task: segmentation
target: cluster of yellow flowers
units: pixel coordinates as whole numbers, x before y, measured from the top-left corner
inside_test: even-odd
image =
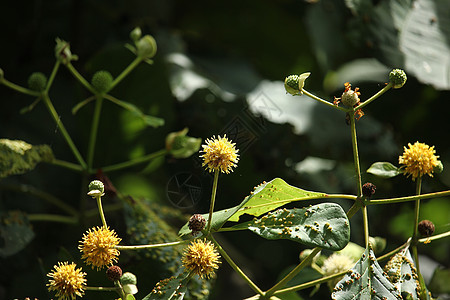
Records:
[[[404,165],[404,172],[408,177],[411,176],[413,180],[426,174],[432,177],[433,173],[436,169],[442,163],[437,159],[440,157],[435,155],[435,151],[434,146],[431,147],[423,143],[417,142],[413,143],[415,144],[408,143],[408,148],[404,147],[403,155],[399,157],[399,163]]]
[[[116,246],[120,243],[121,239],[117,236],[116,232],[108,227],[103,226],[89,229],[83,236],[79,246],[83,259],[87,265],[91,265],[95,269],[100,270],[106,266],[110,266],[117,262],[120,253]],[[47,284],[49,291],[56,291],[55,295],[61,300],[75,299],[77,296],[82,297],[86,286],[86,273],[82,272],[81,268],[76,269],[76,264],[67,262],[59,263],[54,266],[54,270],[47,274],[51,278]],[[184,267],[189,271],[201,277],[210,278],[218,268],[220,263],[220,257],[216,250],[215,246],[209,241],[197,239],[191,243],[183,254],[182,261]],[[237,164],[239,159],[235,145],[229,141],[226,136],[206,140],[206,144],[202,146],[203,148],[201,157],[204,161],[203,165],[211,172],[215,172],[230,173]]]

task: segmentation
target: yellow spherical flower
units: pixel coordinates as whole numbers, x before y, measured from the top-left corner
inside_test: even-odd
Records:
[[[79,248],[82,253],[82,259],[84,259],[87,264],[97,268],[97,270],[101,269],[105,266],[112,265],[113,263],[118,261],[118,257],[120,253],[115,247],[121,240],[117,235],[114,230],[111,230],[107,227],[102,226],[96,228],[90,229],[84,234],[81,242]]]
[[[431,147],[423,143],[417,142],[413,144],[408,143],[408,148],[404,147],[403,155],[399,157],[399,163],[405,165],[404,173],[408,176],[412,176],[413,180],[426,174],[432,177],[434,170],[439,164],[438,156],[435,155],[434,145]]]
[[[203,166],[206,166],[210,172],[219,171],[229,174],[233,167],[236,167],[239,159],[237,152],[239,151],[235,147],[235,143],[233,143],[227,139],[226,134],[222,139],[219,135],[216,139],[213,135],[212,139],[207,139],[205,145],[202,145],[203,148],[201,157],[203,158]]]
[[[81,268],[76,269],[76,264],[74,263],[68,264],[68,262],[63,262],[65,263],[57,262],[59,264],[54,266],[54,270],[46,275],[51,278],[47,285],[49,291],[56,291],[56,297],[61,300],[71,299],[75,299],[77,296],[82,297],[84,293],[83,287],[84,287],[86,283],[86,278],[85,280],[86,273],[81,271]]]
[[[214,246],[210,241],[202,240],[196,240],[191,243],[188,247],[183,254],[182,260],[183,264],[186,269],[203,278],[204,275],[207,278],[211,277],[218,268],[220,263],[219,259],[220,257],[216,250]]]

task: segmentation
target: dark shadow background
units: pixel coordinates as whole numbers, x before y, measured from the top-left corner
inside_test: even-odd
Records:
[[[235,206],[259,183],[280,177],[290,184],[306,189],[331,193],[356,193],[349,132],[343,116],[325,107],[315,106],[311,113],[312,124],[306,132],[297,135],[289,123],[278,124],[251,114],[248,107],[248,95],[262,80],[281,81],[289,74],[312,73],[306,88],[329,99],[342,94],[343,84],[330,89],[324,81],[342,65],[357,58],[376,58],[385,61],[376,44],[370,43],[370,31],[360,30],[360,37],[352,35],[357,27],[354,17],[341,1],[304,1],[282,0],[218,1],[64,1],[3,1],[0,5],[0,65],[8,80],[24,86],[31,72],[39,71],[49,75],[53,67],[55,37],[70,41],[72,51],[81,58],[73,65],[89,80],[97,70],[106,69],[116,76],[134,59],[133,54],[123,47],[133,27],[140,26],[144,34],[152,34],[159,45],[153,66],[142,64],[112,92],[116,97],[132,102],[145,112],[165,119],[165,126],[154,129],[145,127],[113,104],[105,102],[100,124],[95,161],[97,166],[113,164],[139,154],[150,153],[163,148],[166,134],[189,127],[189,135],[205,139],[228,131],[237,120],[244,121],[248,139],[237,141],[237,147],[242,149],[238,168],[231,175],[221,176],[218,189],[217,210]],[[364,172],[376,160],[397,163],[405,145],[419,141],[434,145],[444,165],[444,173],[423,180],[423,193],[448,189],[450,174],[445,168],[450,156],[448,109],[449,92],[435,89],[408,75],[408,82],[402,89],[389,92],[365,109],[365,115],[358,123],[361,166]],[[24,249],[11,257],[0,258],[0,299],[49,298],[45,285],[48,280],[45,275],[61,257],[70,257],[79,262],[78,242],[88,226],[101,224],[94,216],[83,225],[62,225],[55,223],[34,222],[35,239]],[[193,173],[200,179],[202,193],[195,206],[179,210],[184,216],[207,211],[212,178],[198,166],[198,158],[180,160],[166,158],[146,165],[107,175],[120,191],[177,210],[166,197],[168,181],[181,172]],[[219,235],[225,249],[261,288],[270,289],[285,268],[298,263],[298,255],[306,247],[286,241],[266,241],[246,231]],[[58,159],[75,161],[43,104],[25,115],[18,112],[34,100],[1,86],[0,91],[0,138],[24,140],[32,144],[49,144]],[[60,68],[50,94],[56,108],[82,154],[86,153],[93,107],[88,105],[73,116],[71,108],[89,95],[65,68]],[[84,183],[78,174],[51,165],[41,164],[33,172],[1,180],[1,185],[27,184],[49,192],[77,208]],[[411,233],[413,204],[406,203],[382,207],[369,207],[370,234],[387,238],[387,252],[402,244]],[[219,89],[234,92],[233,102],[208,88],[197,89],[185,101],[178,101],[171,91],[172,68],[166,57],[176,49],[191,59],[197,72],[216,84]],[[252,291],[223,262],[210,299],[239,299],[252,296]],[[58,213],[56,209],[39,199],[3,188],[0,192],[0,211],[19,210],[29,213]],[[377,187],[377,198],[404,196],[414,194],[414,183],[402,176],[387,180],[363,172],[363,180],[373,182]],[[138,273],[139,298],[143,298],[161,277],[151,269],[154,262],[124,257],[127,270]],[[434,220],[437,233],[449,231],[450,206],[447,199],[433,199],[422,204],[422,217]],[[419,248],[420,253],[449,268],[449,240],[440,240]],[[298,173],[293,166],[309,156],[334,160],[332,169],[308,173]],[[351,82],[361,88],[363,100],[379,90],[387,80],[387,72],[384,80]],[[126,228],[122,212],[113,212],[107,215],[110,225],[127,241]],[[352,242],[363,244],[361,213],[352,218]],[[310,23],[318,4],[330,16],[320,20],[324,27]],[[110,285],[100,272],[87,278],[95,285]],[[85,299],[109,299],[115,296],[86,293]],[[329,294],[324,284],[314,299],[328,298]],[[329,48],[321,48],[319,40],[329,39]],[[309,290],[299,293],[305,299],[309,299]],[[346,210],[352,203],[338,201]],[[340,35],[330,36],[330,27]],[[389,69],[402,65],[400,60],[397,65],[387,65]],[[297,101],[314,101],[303,97]],[[184,224],[178,220],[174,227]]]

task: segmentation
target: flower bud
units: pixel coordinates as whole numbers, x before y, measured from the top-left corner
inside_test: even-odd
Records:
[[[407,79],[406,73],[403,70],[399,69],[393,69],[389,74],[389,80],[392,85],[393,88],[396,89],[400,88],[406,83]]]
[[[362,187],[362,191],[363,195],[367,198],[370,198],[374,194],[376,190],[376,186],[373,184],[369,182],[366,182]]]
[[[197,152],[199,150],[201,143],[201,139],[187,136],[188,128],[184,128],[183,130],[177,132],[173,132],[167,135],[166,140],[166,149],[173,157],[178,158],[186,158]]]
[[[303,89],[305,80],[309,77],[310,73],[306,72],[307,73],[303,73],[300,75],[291,75],[285,78],[285,82],[284,84],[286,91],[287,92],[292,95],[301,95],[303,94],[302,89]]]
[[[40,92],[44,91],[45,88],[47,83],[47,78],[43,73],[39,72],[33,72],[28,79],[28,85],[31,90]]]
[[[193,236],[202,230],[203,230],[206,224],[206,221],[204,217],[200,214],[194,214],[189,220],[188,226],[192,231]]]
[[[145,35],[145,36],[141,38],[136,42],[137,54],[140,57],[145,59],[149,58],[151,58],[156,55],[157,49],[157,45],[155,40],[152,36],[148,35]]]
[[[116,281],[121,279],[122,275],[122,269],[118,266],[112,266],[108,268],[106,272],[107,278],[112,281]]]
[[[359,98],[358,93],[356,90],[349,89],[343,93],[341,97],[341,101],[344,105],[348,107],[352,107],[359,102]]]
[[[124,285],[131,284],[135,285],[137,284],[137,280],[136,276],[132,273],[130,272],[125,272],[120,279],[121,284]]]
[[[369,241],[375,254],[379,254],[384,251],[384,250],[386,247],[386,239],[381,237],[369,237]]]
[[[103,195],[104,195],[104,184],[99,180],[94,180],[90,182],[89,186],[89,190],[88,195],[94,197],[99,197]]]
[[[136,42],[140,39],[142,35],[142,31],[141,31],[140,27],[138,27],[134,28],[130,33],[130,37],[132,41]]]
[[[101,70],[102,71],[97,71],[93,76],[91,82],[92,86],[100,93],[105,93],[109,91],[112,85],[113,79],[112,75],[107,71]]]
[[[67,42],[58,38],[56,40],[55,53],[55,58],[64,64],[66,64],[73,60],[78,60],[78,56],[71,53],[70,46],[71,45]]]
[[[433,223],[431,221],[427,220],[423,220],[419,222],[418,226],[418,230],[421,235],[425,237],[429,237],[434,233],[435,227]]]
[[[438,174],[442,172],[443,172],[443,170],[444,168],[442,163],[439,159],[437,162],[437,165],[434,167],[433,172]]]

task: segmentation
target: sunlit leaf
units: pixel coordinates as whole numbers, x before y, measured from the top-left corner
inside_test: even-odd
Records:
[[[387,300],[402,299],[401,295],[397,289],[385,276],[382,269],[378,263],[372,250],[369,246],[365,251],[360,259],[353,268],[349,270],[346,274],[336,285],[332,294],[332,299],[337,300],[372,299],[383,299]]]
[[[48,145],[38,145],[34,146],[23,141],[19,140],[0,139],[0,178],[1,178],[13,175],[22,174],[34,169],[39,162],[49,162],[54,159],[52,151]]]
[[[348,219],[345,212],[340,205],[333,203],[323,203],[306,208],[296,209],[279,209],[274,212],[270,212],[261,218],[234,226],[233,228],[241,229],[245,228],[269,240],[286,239],[298,242],[313,247],[319,247],[332,250],[339,250],[344,248],[349,241],[350,235],[350,228]]]
[[[396,176],[402,173],[399,168],[388,162],[374,162],[366,172],[380,177],[387,178],[391,178]]]
[[[287,184],[283,179],[276,178],[271,181],[264,184],[262,189],[257,189],[248,197],[244,200],[245,204],[234,214],[230,217],[229,221],[238,221],[240,216],[244,214],[247,214],[255,216],[259,216],[265,213],[292,202],[317,198],[326,197],[327,194],[308,191]]]

